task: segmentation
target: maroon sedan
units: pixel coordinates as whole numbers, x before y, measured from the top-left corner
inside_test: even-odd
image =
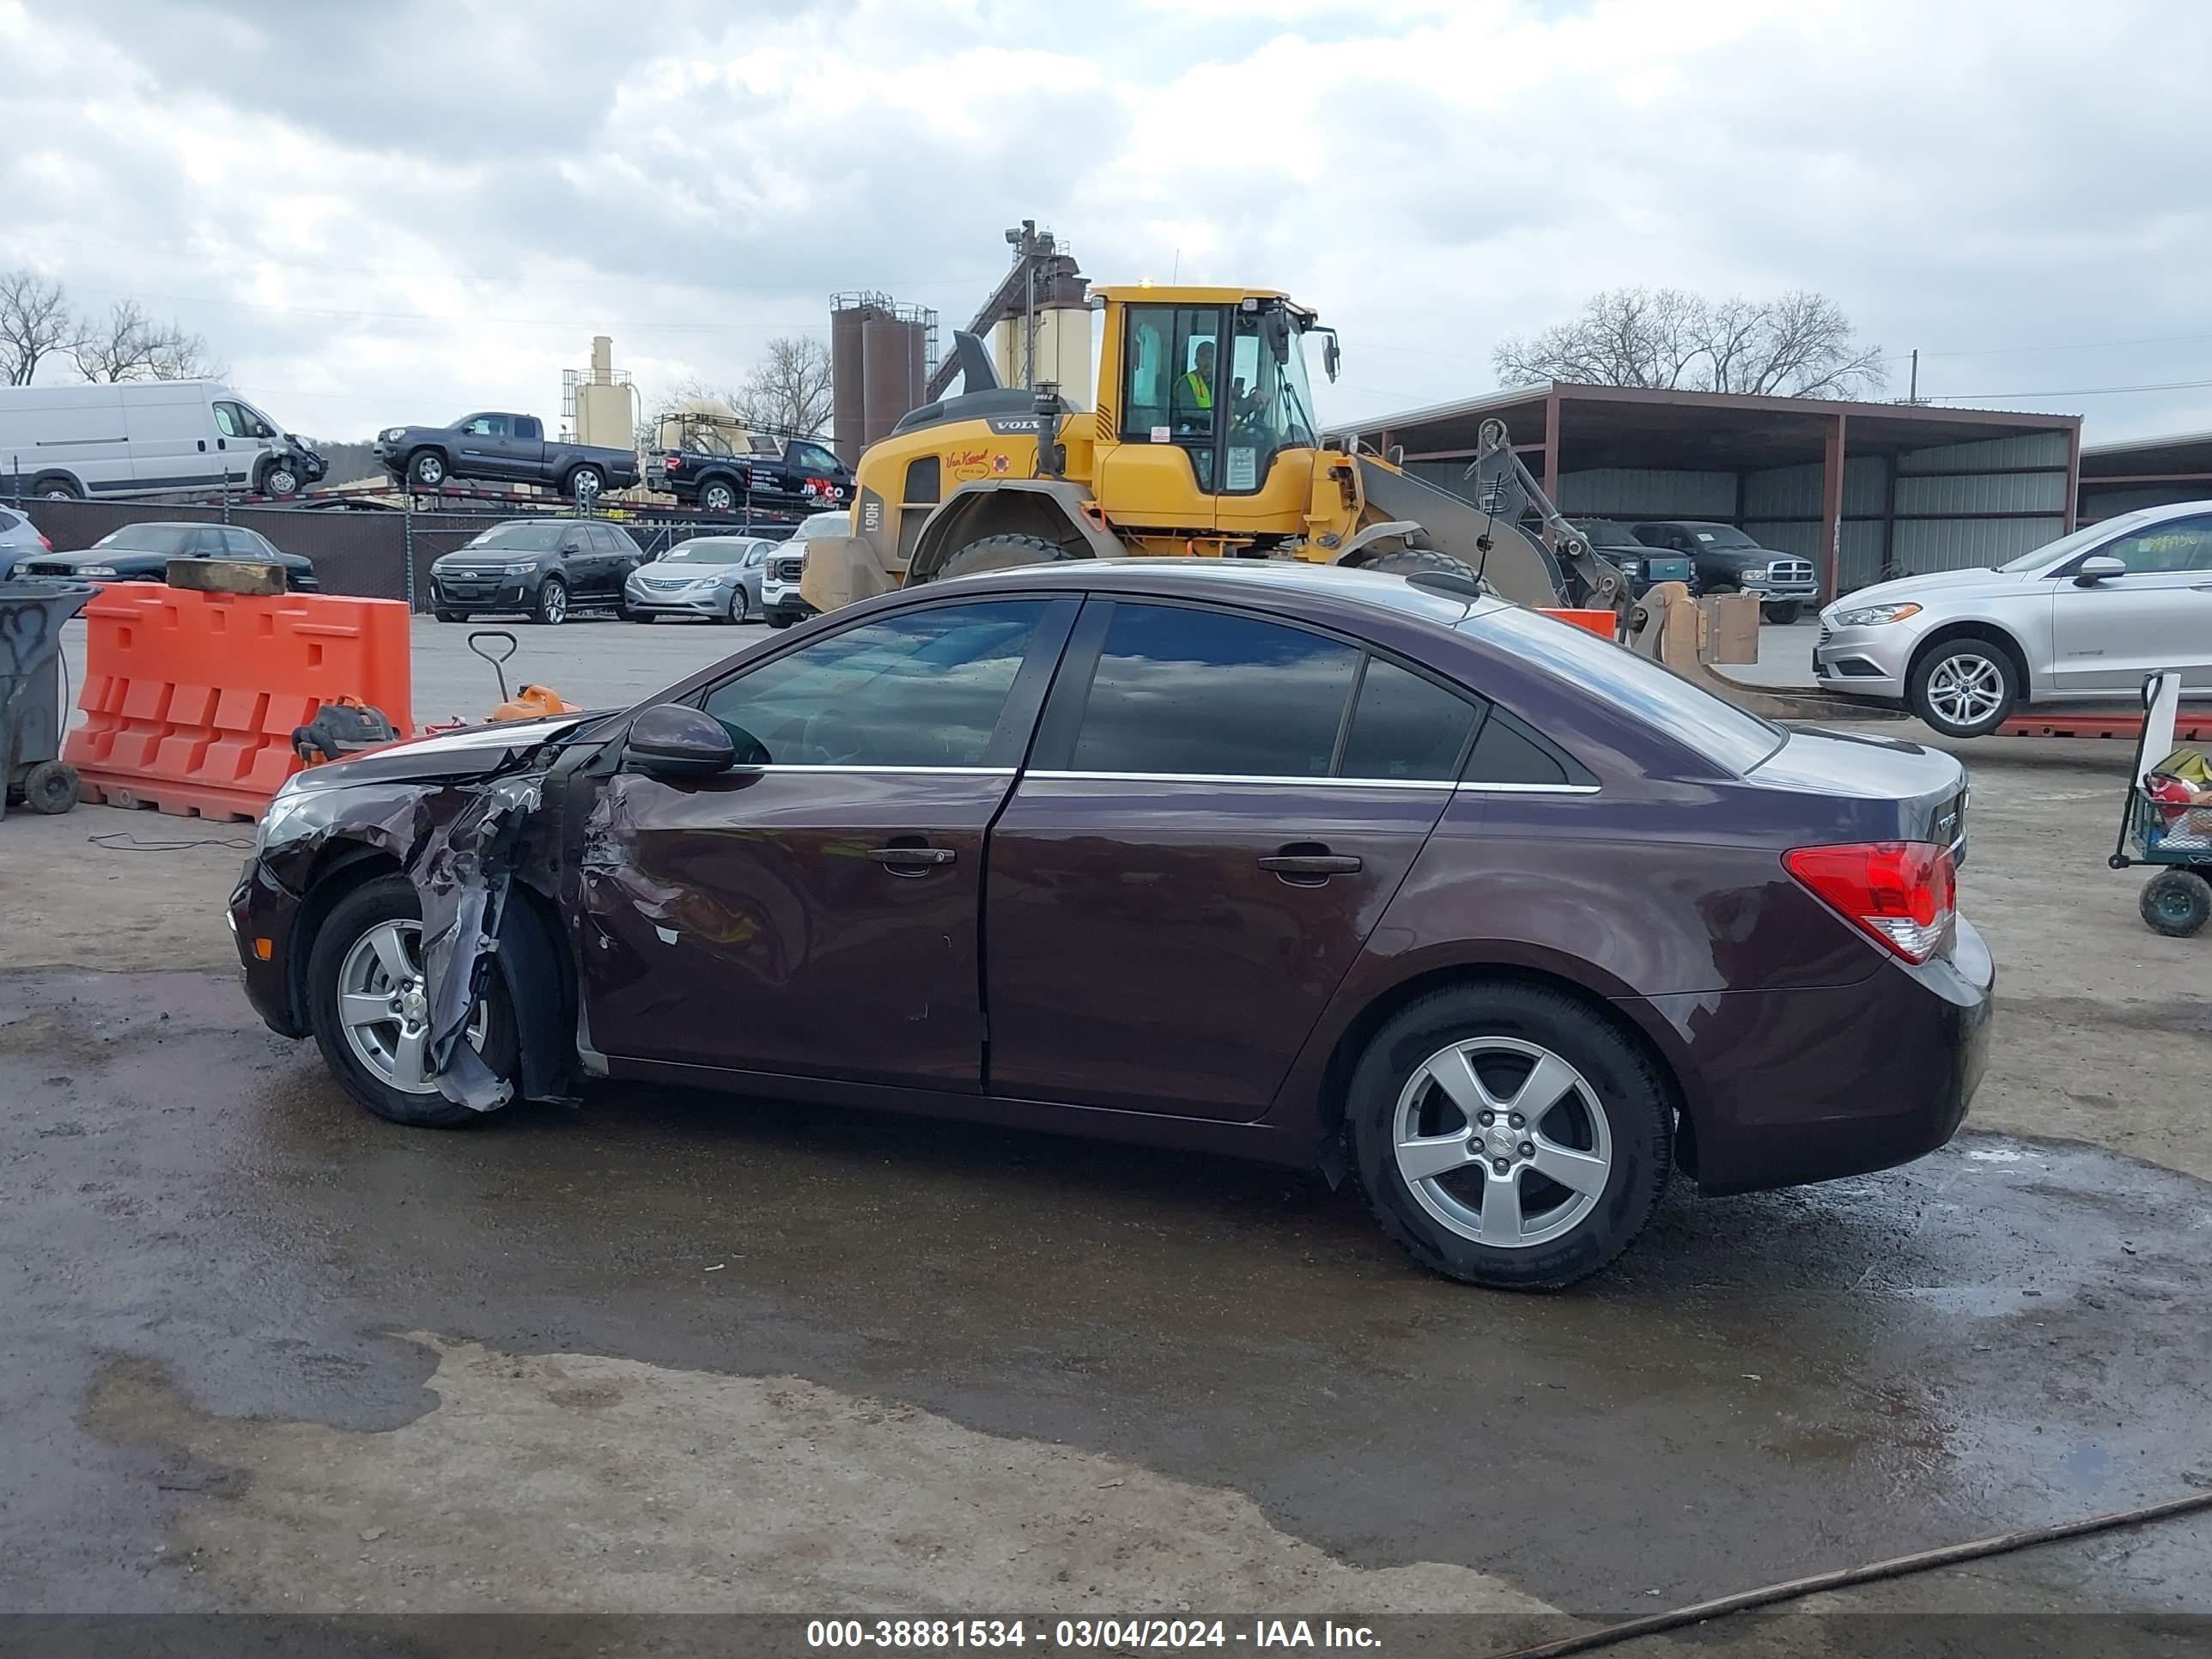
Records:
[[[471,730],[314,769],[274,802],[231,908],[250,997],[272,1028],[316,1039],[335,1073],[375,1114],[409,1125],[471,1124],[511,1098],[571,1100],[599,1076],[699,1085],[734,1093],[913,1111],[1234,1154],[1357,1176],[1388,1233],[1436,1271],[1492,1286],[1558,1287],[1601,1267],[1638,1236],[1674,1165],[1723,1194],[1887,1168],[1941,1146],[1957,1127],[1984,1066],[1994,970],[1981,938],[1953,908],[1966,789],[1955,760],[1905,742],[1777,728],[1585,632],[1428,578],[1258,562],[1148,559],[1018,569],[886,596],[763,641],[625,713]]]

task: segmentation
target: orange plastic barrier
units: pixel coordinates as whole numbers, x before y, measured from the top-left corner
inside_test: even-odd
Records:
[[[1541,608],[1541,613],[1583,629],[1609,641],[1616,639],[1619,620],[1613,611],[1600,609],[1553,608]]]
[[[257,817],[285,779],[301,768],[290,736],[322,706],[349,695],[383,712],[402,734],[412,732],[409,611],[401,602],[307,594],[255,598],[134,584],[111,585],[83,611],[88,627],[87,672],[79,704],[86,720],[68,735],[64,753],[92,798],[120,806],[154,806],[167,813],[228,819]]]

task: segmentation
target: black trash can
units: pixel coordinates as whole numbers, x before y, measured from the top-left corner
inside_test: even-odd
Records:
[[[75,771],[59,759],[66,716],[60,694],[62,628],[99,590],[89,585],[60,579],[19,578],[0,580],[0,818],[15,801],[43,813],[65,812],[77,802],[80,784]]]

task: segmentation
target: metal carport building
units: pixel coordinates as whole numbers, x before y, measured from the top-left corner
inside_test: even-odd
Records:
[[[1332,427],[1329,432],[1386,452],[1401,447],[1409,471],[1439,486],[1461,491],[1482,422],[1495,416],[1565,514],[1628,521],[1682,519],[1731,522],[1773,550],[1811,558],[1821,568],[1823,593],[1832,595],[1899,574],[1996,564],[2073,528],[2081,457],[2080,416],[1583,385],[1553,382]]]
[[[2212,431],[2089,446],[2082,451],[2076,510],[2082,522],[2093,522],[2142,507],[2212,499]]]

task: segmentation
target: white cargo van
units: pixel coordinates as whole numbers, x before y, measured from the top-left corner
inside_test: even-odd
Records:
[[[293,494],[305,480],[299,453],[274,422],[226,386],[210,380],[179,380],[43,386],[0,386],[0,494],[81,498],[124,495],[132,492],[221,487],[270,494]]]

